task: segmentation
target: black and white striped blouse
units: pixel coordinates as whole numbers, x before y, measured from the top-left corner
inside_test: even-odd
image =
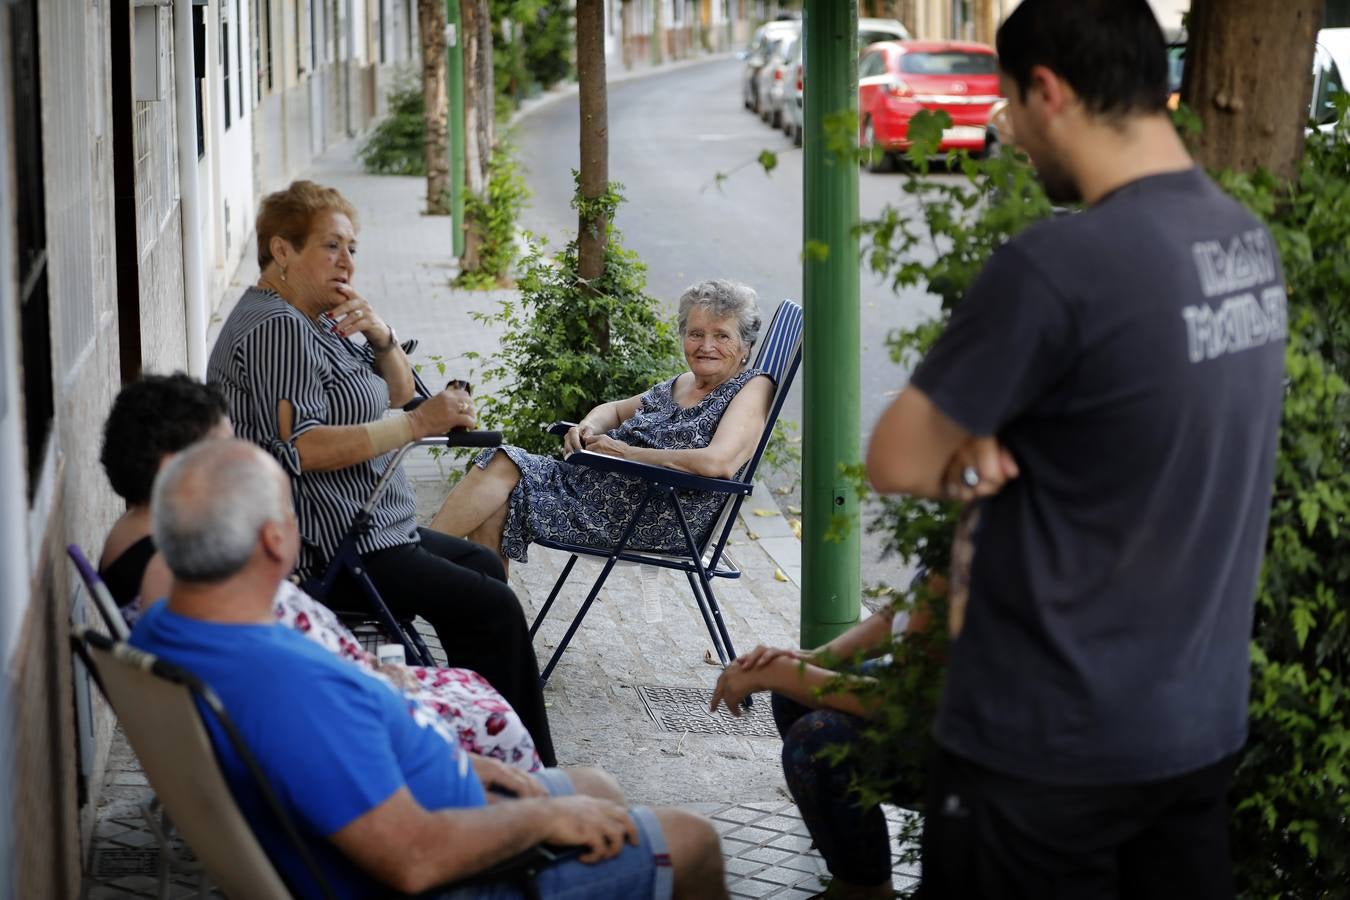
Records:
[[[333,323],[325,317],[314,322],[273,292],[250,286],[228,318],[211,352],[206,378],[224,392],[236,433],[270,453],[290,475],[303,546],[298,570],[303,577],[319,574],[392,459],[392,453],[336,471],[302,471],[294,440],[316,426],[358,425],[379,419],[389,406],[389,386],[375,370],[373,350],[333,334]],[[357,542],[361,553],[417,542],[414,498],[402,471],[397,471],[374,511],[371,530]],[[283,441],[278,432],[278,406],[285,399],[295,409],[291,439]]]

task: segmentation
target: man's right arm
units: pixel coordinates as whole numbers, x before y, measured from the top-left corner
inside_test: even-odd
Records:
[[[514,800],[477,808],[430,811],[419,805],[405,785],[384,801],[352,821],[329,837],[341,852],[354,863],[380,881],[405,893],[418,893],[479,872],[543,842],[586,848],[579,859],[590,862],[615,856],[626,842],[637,844],[636,826],[623,806],[583,795],[556,799]]]

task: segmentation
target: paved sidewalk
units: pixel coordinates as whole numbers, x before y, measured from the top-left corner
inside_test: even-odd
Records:
[[[718,670],[706,661],[712,648],[682,575],[629,568],[616,570],[550,681],[545,694],[562,765],[599,765],[616,776],[635,804],[681,805],[711,815],[722,835],[730,888],[737,897],[807,897],[821,889],[821,865],[784,785],[779,759],[780,747],[764,696],[745,719],[708,715],[705,705]],[[423,217],[423,179],[365,176],[353,160],[355,144],[345,144],[321,158],[308,176],[341,189],[359,211],[360,229],[355,285],[404,337],[420,338],[416,359],[445,361],[449,373],[476,376],[464,353],[493,351],[497,337],[471,318],[514,296],[510,291],[469,292],[452,289],[449,219]],[[767,515],[745,514],[728,549],[746,576],[715,585],[733,639],[743,651],[756,643],[795,644],[799,615],[800,547],[766,491],[758,491],[752,502]],[[86,895],[92,899],[155,896],[157,848],[137,809],[150,792],[119,732],[102,797]],[[540,608],[566,556],[534,547],[528,565],[513,565],[510,580],[530,618]],[[597,563],[581,562],[535,642],[541,662],[546,661],[598,570]],[[418,493],[420,515],[428,519],[444,496],[452,460],[419,453],[407,463]],[[256,268],[246,262],[212,321],[211,341],[242,287],[256,279]],[[171,897],[193,896],[195,878],[175,876]],[[897,888],[913,884],[914,872],[897,872]]]

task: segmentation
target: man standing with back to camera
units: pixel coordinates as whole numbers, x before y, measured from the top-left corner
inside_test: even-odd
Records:
[[[869,449],[868,472],[878,490],[981,503],[964,629],[951,648],[949,672],[937,718],[923,839],[923,896],[963,898],[1232,897],[1225,796],[1246,731],[1252,615],[1268,520],[1282,391],[1287,302],[1274,242],[1265,228],[1194,165],[1168,119],[1165,40],[1145,0],[1022,0],[997,33],[1002,82],[1016,137],[1056,203],[1083,202],[1084,211],[1034,225],[994,253],[905,389],[879,421]]]

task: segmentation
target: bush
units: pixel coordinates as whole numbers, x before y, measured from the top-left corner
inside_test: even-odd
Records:
[[[421,85],[408,78],[400,78],[388,95],[389,115],[378,124],[358,151],[358,159],[367,173],[374,174],[422,176],[426,174],[426,131],[424,117],[424,103]]]
[[[493,152],[485,198],[467,193],[465,199],[465,225],[473,229],[481,241],[478,247],[478,268],[461,273],[456,282],[461,287],[484,289],[507,285],[512,267],[517,258],[516,223],[529,194],[514,154],[514,148],[507,140],[500,140]]]
[[[485,361],[482,378],[504,385],[495,393],[477,401],[482,426],[502,430],[507,441],[534,453],[551,454],[560,451],[560,440],[543,432],[540,427],[559,420],[577,421],[599,403],[635,395],[684,370],[674,324],[660,314],[658,301],[646,293],[645,268],[633,252],[622,248],[620,232],[609,225],[603,277],[587,285],[579,281],[576,239],[551,258],[538,246],[532,246],[522,265],[519,301],[503,300],[495,313],[479,316],[480,321],[503,330],[498,355]],[[622,198],[613,184],[601,200],[610,223]],[[609,346],[601,347],[590,327],[596,319],[609,322]]]
[[[1342,897],[1350,876],[1350,730],[1345,703],[1350,694],[1350,560],[1343,534],[1350,523],[1350,283],[1350,135],[1311,137],[1295,184],[1281,187],[1266,176],[1221,175],[1219,182],[1267,223],[1279,246],[1288,285],[1290,327],[1285,398],[1265,563],[1259,587],[1252,652],[1251,734],[1240,760],[1230,798],[1235,808],[1231,830],[1237,881],[1242,897]],[[925,285],[943,300],[938,318],[891,335],[888,342],[896,361],[912,362],[928,348],[992,250],[1050,208],[1027,166],[1010,157],[980,163],[959,159],[967,184],[941,186],[927,181],[926,143],[946,122],[920,113],[911,125],[913,173],[903,188],[920,202],[921,227],[917,230],[894,208],[864,226],[866,257],[875,271],[891,277],[896,286]],[[879,777],[876,761],[930,730],[945,657],[946,610],[939,594],[923,598],[933,605],[936,626],[919,640],[906,640],[895,647],[897,664],[876,688],[886,698],[885,711],[854,753],[865,771],[856,786],[864,800],[883,800],[895,785]],[[868,529],[883,535],[886,551],[940,573],[948,571],[956,509],[950,505],[904,498],[884,498]],[[902,604],[914,604],[929,588],[922,585],[899,590],[881,586]],[[899,837],[911,853],[917,819]],[[934,256],[923,262],[915,253],[931,245]]]

